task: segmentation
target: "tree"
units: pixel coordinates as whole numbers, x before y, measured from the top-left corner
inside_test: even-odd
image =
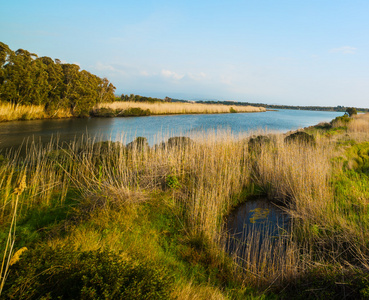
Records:
[[[357,115],[357,111],[355,107],[349,107],[346,109],[346,113],[350,116],[348,117],[352,117],[353,115]]]
[[[72,64],[62,64],[59,59],[55,59],[55,61],[48,57],[40,57],[23,49],[19,49],[14,52],[6,45],[0,42],[0,100],[14,103],[15,104],[27,104],[44,105],[46,111],[50,114],[56,113],[59,109],[70,109],[71,113],[76,116],[87,116],[92,108],[96,103],[114,101],[115,97],[114,92],[116,88],[105,78],[102,79],[84,70],[81,71],[78,65]]]

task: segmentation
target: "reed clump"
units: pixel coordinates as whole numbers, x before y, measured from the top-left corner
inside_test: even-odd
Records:
[[[368,269],[369,252],[367,246],[369,227],[367,206],[369,202],[367,145],[353,130],[338,134],[334,140],[326,137],[325,132],[314,133],[314,143],[291,139],[286,143],[284,134],[268,134],[267,138],[252,138],[246,133],[236,135],[226,129],[196,133],[190,136],[173,138],[166,142],[150,146],[144,138],[138,138],[133,142],[98,142],[91,136],[64,146],[53,140],[48,146],[28,145],[25,157],[20,157],[18,152],[7,153],[0,164],[1,224],[10,224],[14,205],[18,206],[19,215],[24,216],[41,209],[56,211],[67,210],[54,225],[49,219],[43,221],[51,227],[49,233],[38,242],[51,248],[50,253],[68,245],[72,247],[67,257],[73,260],[79,255],[78,251],[94,253],[91,259],[98,257],[97,251],[112,251],[122,257],[135,264],[157,262],[165,267],[182,279],[171,283],[179,290],[170,295],[185,297],[214,294],[214,298],[236,295],[245,297],[251,293],[250,286],[269,292],[281,291],[318,268],[331,268],[345,274]],[[235,252],[231,260],[225,249],[227,235],[223,229],[224,219],[233,207],[253,195],[264,195],[283,209],[292,217],[291,230],[279,236],[276,241],[259,244],[261,232],[253,232],[246,240],[241,252]],[[19,260],[19,268],[27,267],[21,262],[41,250],[38,245],[21,244],[29,249]],[[18,205],[13,197],[15,185],[26,174],[24,189],[17,199]],[[224,289],[225,286],[237,286],[237,291]],[[11,265],[9,279],[14,280]],[[14,287],[10,280],[7,288]],[[148,284],[155,285],[151,278]]]
[[[42,119],[46,117],[46,114],[43,106],[31,105],[23,105],[0,102],[0,122],[6,121],[21,120],[25,120]]]
[[[67,109],[59,109],[55,111],[51,114],[45,111],[45,107],[42,105],[30,105],[14,104],[7,102],[0,102],[0,122],[22,120],[32,120],[54,118],[68,118],[73,116]]]

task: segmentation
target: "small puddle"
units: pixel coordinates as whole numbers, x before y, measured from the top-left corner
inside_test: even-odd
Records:
[[[226,247],[227,251],[230,255],[235,255],[242,260],[258,257],[262,252],[264,256],[267,252],[273,258],[278,251],[278,255],[283,254],[280,252],[285,252],[286,246],[286,240],[285,238],[290,230],[291,219],[288,214],[265,198],[250,200],[241,205],[237,208],[227,217],[226,228],[228,235]]]

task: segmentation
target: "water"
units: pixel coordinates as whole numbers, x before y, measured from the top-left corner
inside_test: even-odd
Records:
[[[271,260],[277,253],[282,256],[286,246],[286,240],[282,239],[290,231],[291,218],[282,209],[274,204],[270,200],[263,198],[256,199],[249,200],[238,207],[228,216],[226,224],[226,230],[228,234],[227,244],[226,248],[231,255],[235,254],[241,258],[253,256],[258,257],[260,252],[269,252]]]
[[[88,133],[91,136],[96,136],[101,140],[108,139],[119,140],[123,137],[127,143],[131,141],[138,136],[143,136],[147,138],[150,145],[159,142],[158,137],[158,133],[169,134],[172,136],[179,135],[189,135],[194,132],[203,130],[224,128],[229,129],[236,133],[243,131],[255,130],[260,129],[284,132],[317,124],[323,121],[329,121],[344,113],[295,110],[281,110],[277,111],[270,111],[259,113],[215,114],[177,115],[118,118],[61,119],[62,120],[45,120],[19,121],[0,123],[0,148],[19,147],[25,139],[32,139],[43,142],[48,142],[52,136],[58,136],[60,141],[67,141],[72,140]]]

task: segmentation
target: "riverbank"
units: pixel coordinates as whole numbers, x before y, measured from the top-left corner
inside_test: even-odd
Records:
[[[90,112],[89,115],[93,117],[125,117],[155,115],[180,114],[207,114],[226,113],[249,112],[262,112],[267,111],[263,108],[248,106],[237,106],[231,107],[224,105],[203,104],[181,103],[158,103],[130,102],[113,102],[96,105]],[[55,110],[51,113],[47,113],[42,105],[15,105],[10,103],[0,102],[0,122],[23,120],[57,119],[64,118],[72,118],[73,116],[68,110],[62,109]]]
[[[291,138],[286,140],[285,134],[266,134],[261,138],[233,134],[229,131],[201,132],[191,139],[185,138],[170,139],[164,144],[149,147],[144,137],[126,145],[118,142],[95,143],[87,139],[80,146],[73,142],[67,147],[54,144],[44,147],[30,147],[25,158],[19,158],[14,151],[0,161],[1,221],[1,249],[9,272],[4,284],[3,295],[7,297],[36,299],[43,296],[73,298],[121,297],[130,298],[224,299],[265,298],[303,299],[315,297],[340,298],[348,294],[357,299],[367,297],[369,288],[368,261],[369,221],[368,217],[369,189],[369,154],[368,114],[347,119],[340,117],[333,122],[309,128],[312,139]],[[223,232],[223,223],[230,210],[254,195],[262,195],[271,201],[277,202],[293,219],[292,230],[281,235],[284,241],[276,259],[272,259],[270,246],[264,244],[259,253],[251,250],[242,258],[242,265],[225,251],[227,234]]]
[[[188,103],[181,103],[177,102],[173,103],[167,102],[156,102],[152,103],[138,102],[131,102],[127,101],[123,102],[118,102],[98,104],[92,111],[92,115],[99,116],[124,116],[147,115],[157,115],[180,114],[208,114],[231,113],[239,113],[264,112],[267,110],[261,107],[247,106],[231,106],[219,104],[210,104]]]

